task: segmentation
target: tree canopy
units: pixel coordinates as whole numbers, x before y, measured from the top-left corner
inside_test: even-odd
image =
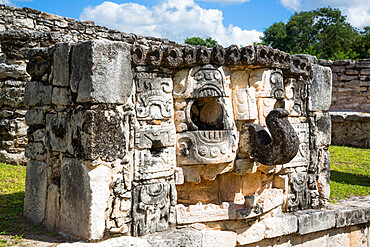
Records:
[[[204,39],[203,39],[199,37],[190,37],[185,39],[185,43],[188,44],[196,46],[203,46],[211,48],[216,45],[217,45],[217,41],[211,38],[212,37],[207,37]]]
[[[346,16],[342,15],[340,9],[322,8],[316,10],[297,12],[293,14],[286,24],[282,22],[275,23],[269,27],[264,32],[264,36],[260,37],[263,44],[270,45],[275,48],[288,52],[292,54],[303,53],[314,55],[320,58],[337,60],[349,58],[353,59],[364,58],[370,58],[370,27],[365,27],[363,31],[359,31],[350,25],[346,20]]]

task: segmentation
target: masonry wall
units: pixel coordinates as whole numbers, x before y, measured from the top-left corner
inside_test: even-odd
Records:
[[[31,80],[31,76],[26,70],[26,65],[30,56],[34,55],[32,49],[37,48],[46,48],[58,42],[75,42],[83,40],[98,39],[121,41],[146,45],[161,44],[176,44],[168,40],[125,33],[115,30],[111,30],[103,26],[95,25],[92,21],[81,22],[71,18],[65,18],[55,15],[28,8],[17,8],[4,5],[0,5],[0,141],[0,162],[6,162],[12,164],[26,164],[27,159],[24,155],[24,149],[27,142],[27,127],[24,120],[26,112],[26,108],[24,104],[24,97],[25,83]],[[45,54],[37,58],[40,65],[45,63]],[[45,81],[49,78],[39,78]]]
[[[330,61],[320,61],[322,65],[331,67],[333,75],[333,81],[332,104],[329,110],[341,110],[362,112],[366,112],[370,113],[370,59],[360,59],[359,61],[349,60],[341,60],[332,62]]]

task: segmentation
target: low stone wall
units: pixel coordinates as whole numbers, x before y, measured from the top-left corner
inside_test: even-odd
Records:
[[[330,112],[332,123],[332,145],[347,146],[362,148],[370,148],[370,113],[348,112]]]
[[[76,243],[65,243],[57,246],[62,247],[78,246],[82,247],[97,246],[120,246],[161,247],[184,246],[188,247],[199,246],[205,247],[218,246],[228,247],[241,246],[247,247],[262,246],[298,246],[302,247],[315,246],[325,247],[352,246],[357,247],[370,245],[370,197],[356,198],[340,202],[335,205],[330,205],[328,209],[320,210],[306,210],[298,212],[294,214],[287,214],[276,217],[263,219],[250,225],[245,223],[244,228],[240,228],[237,232],[233,232],[233,227],[237,226],[237,222],[225,222],[220,229],[217,230],[205,227],[198,223],[184,228],[151,235],[141,238],[135,238],[126,236],[103,241],[97,244],[80,242]]]
[[[359,61],[349,60],[341,60],[332,62],[330,61],[319,60],[319,64],[331,67],[333,76],[332,102],[330,110],[345,110],[363,112],[370,112],[370,59],[360,59]]]

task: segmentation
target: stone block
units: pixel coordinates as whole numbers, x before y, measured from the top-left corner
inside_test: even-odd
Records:
[[[297,217],[294,215],[278,215],[280,216],[270,217],[272,218],[267,218],[262,221],[265,225],[266,226],[265,235],[266,238],[273,238],[285,235],[291,234],[297,232],[298,228],[297,221]]]
[[[363,223],[367,223],[370,219],[370,208],[348,208],[346,209],[340,209],[335,212],[336,214],[336,225],[334,225],[338,228],[347,226],[363,224]]]
[[[332,84],[332,76],[331,69],[327,67],[322,66],[313,64],[312,67],[312,77],[310,80],[308,90],[308,111],[328,111],[331,104]]]
[[[54,87],[52,93],[52,103],[59,106],[67,106],[71,104],[72,100],[71,94],[70,90],[66,88],[62,88]]]
[[[248,228],[244,229],[240,229],[236,232],[238,233],[237,238],[237,243],[240,245],[244,245],[257,242],[263,240],[265,236],[265,231],[266,227],[265,224],[261,223],[262,222],[257,222]]]
[[[84,163],[76,159],[64,158],[61,167],[60,194],[60,222],[58,229],[68,234],[81,239],[92,240],[102,238],[105,230],[105,210],[109,208],[108,201],[110,193],[110,185],[112,181],[112,173],[109,167],[102,165],[90,170]]]
[[[30,126],[37,125],[43,125],[45,124],[44,111],[41,109],[29,109],[26,114],[25,118],[26,124]]]
[[[233,174],[231,173],[227,173],[225,174],[220,174],[219,177],[219,189],[220,197],[221,201],[226,202],[224,201],[230,202],[244,201],[244,196],[242,192],[242,176]]]
[[[147,149],[145,150],[135,150],[135,159],[134,180],[147,180],[155,178],[168,177],[174,174],[176,156],[175,155],[175,147],[168,147],[170,148],[165,148],[158,150],[152,151]]]
[[[145,239],[149,242],[150,246],[155,247],[165,247],[180,246],[184,246],[201,247],[202,245],[202,237],[203,237],[202,233],[198,231],[184,230],[173,230],[175,231],[171,231],[148,236],[143,239]]]
[[[40,82],[35,81],[31,81],[26,83],[25,96],[25,104],[29,106],[43,106],[51,104],[52,94],[52,86],[50,85],[45,85]]]
[[[49,231],[53,231],[56,230],[58,225],[59,225],[60,215],[60,194],[59,190],[58,185],[52,183],[48,185],[47,194],[46,206],[45,215],[45,219],[43,223]]]
[[[44,143],[46,135],[45,129],[38,129],[34,131],[28,135],[28,141],[31,142],[39,142]]]
[[[102,241],[98,243],[89,243],[81,242],[63,243],[58,245],[58,247],[99,247],[103,246],[116,247],[124,247],[128,246],[133,247],[151,247],[153,246],[149,244],[147,240],[133,237],[129,236],[123,236],[114,238]]]
[[[176,131],[174,125],[164,123],[160,125],[149,125],[137,127],[135,133],[135,147],[142,149],[159,148],[166,147],[175,146],[176,140]]]
[[[108,103],[125,104],[132,93],[133,85],[131,65],[130,45],[122,42],[114,42],[108,41],[96,40],[94,41],[89,41],[77,44],[72,49],[71,70],[70,84],[72,92],[78,92],[77,102],[84,103],[84,102],[99,103]]]
[[[370,75],[370,68],[366,69],[361,69],[360,73],[362,74],[360,75]]]
[[[69,136],[68,147],[68,151],[78,157],[85,159],[94,160],[99,158],[105,161],[112,161],[118,158],[123,159],[128,152],[130,135],[133,135],[130,121],[132,120],[130,116],[122,113],[122,109],[115,109],[105,110],[100,108],[94,109],[96,110],[78,111],[72,112],[71,121],[71,136]]]
[[[327,246],[328,240],[329,240],[329,236],[327,232],[325,231],[321,231],[323,232],[316,232],[308,234],[302,236],[302,247],[310,247],[323,246]]]
[[[28,143],[25,149],[25,156],[31,159],[37,160],[40,161],[46,160],[46,150],[44,144],[40,142],[31,142],[29,143]]]
[[[0,106],[8,106],[12,108],[16,108],[20,107],[24,105],[24,95],[25,89],[23,88],[9,88],[7,87],[0,90]]]
[[[40,224],[44,220],[45,216],[45,207],[47,196],[47,163],[31,160],[27,163],[26,178],[25,188],[24,211],[24,217],[28,220],[34,224]]]
[[[57,43],[55,46],[53,57],[53,82],[52,82],[54,86],[62,86],[66,87],[69,86],[70,70],[70,66],[69,62],[70,58],[69,53],[70,53],[71,45],[70,43]]]
[[[210,247],[219,246],[228,247],[232,247],[236,246],[236,239],[237,235],[235,232],[229,231],[202,231],[203,238],[202,239],[202,247]]]
[[[46,144],[47,148],[52,150],[54,151],[65,152],[67,149],[67,127],[68,115],[64,114],[48,114],[46,117],[46,133],[47,137],[46,140]]]
[[[346,228],[341,228],[337,229],[331,229],[328,231],[329,237],[327,246],[330,247],[346,246],[350,246],[350,237],[348,233],[346,232]]]
[[[304,210],[299,212],[298,212],[294,215],[296,215],[298,219],[298,232],[301,236],[302,235],[314,232],[326,230],[334,227],[336,222],[336,218],[335,211],[333,210]]]

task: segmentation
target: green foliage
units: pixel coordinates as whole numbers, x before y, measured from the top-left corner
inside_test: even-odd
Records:
[[[214,47],[213,46],[217,45],[217,41],[211,38],[212,37],[207,37],[204,39],[203,39],[199,37],[189,37],[191,38],[186,38],[184,42],[187,44],[189,44],[195,46],[204,46],[210,48]]]
[[[264,35],[261,39],[263,44],[270,45],[275,48],[294,54],[303,53],[314,55],[320,58],[337,60],[349,58],[353,59],[364,58],[370,58],[369,27],[365,27],[364,31],[360,32],[353,27],[346,21],[346,17],[342,15],[340,10],[327,7],[309,11],[296,12],[285,25],[283,22],[275,23],[264,31]]]
[[[361,196],[370,195],[370,149],[365,149],[345,147],[335,146],[329,146],[330,156],[331,168],[330,175],[330,190],[331,192],[330,199],[334,201],[352,196]]]

